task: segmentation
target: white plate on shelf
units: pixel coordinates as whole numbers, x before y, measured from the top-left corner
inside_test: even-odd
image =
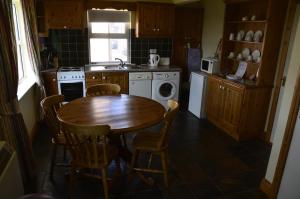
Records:
[[[250,54],[250,52],[249,48],[244,48],[242,51],[242,57],[245,59],[247,59]]]
[[[258,50],[254,50],[251,55],[252,55],[252,58],[256,63],[257,61],[260,57],[261,56],[261,52]]]
[[[246,34],[245,39],[243,40],[250,42],[252,41],[254,34],[255,33],[251,30],[249,30]]]
[[[241,30],[237,33],[236,40],[240,41],[243,40],[243,39],[245,35],[245,31],[243,30]]]
[[[253,41],[256,42],[260,42],[262,38],[263,34],[264,33],[260,30],[259,30],[255,32],[253,37]]]

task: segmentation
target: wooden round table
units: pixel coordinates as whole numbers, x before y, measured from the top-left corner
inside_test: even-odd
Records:
[[[114,133],[127,132],[133,131],[149,127],[162,121],[165,110],[163,106],[159,103],[153,100],[147,98],[134,96],[124,95],[123,94],[118,96],[91,96],[77,99],[68,103],[60,108],[58,112],[58,117],[60,121],[81,125],[98,125],[105,124],[110,125],[111,129]]]

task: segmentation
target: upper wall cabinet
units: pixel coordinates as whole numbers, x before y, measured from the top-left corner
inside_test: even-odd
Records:
[[[136,36],[139,37],[170,37],[173,35],[174,29],[174,16],[175,10],[174,5],[170,4],[150,3],[137,3],[136,20]]]
[[[63,29],[61,28],[67,29],[65,28],[72,29],[78,29],[83,28],[83,12],[84,10],[83,1],[77,0],[72,1],[68,0],[64,0],[60,1],[56,0],[45,0],[44,4],[45,8],[45,20],[46,28],[49,29]]]

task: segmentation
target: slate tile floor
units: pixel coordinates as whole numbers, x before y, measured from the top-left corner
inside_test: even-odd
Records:
[[[119,181],[115,183],[110,192],[110,197],[114,199],[165,199],[228,198],[232,199],[247,198],[251,199],[258,198],[266,198],[265,194],[259,191],[259,184],[265,173],[270,151],[270,147],[258,140],[244,142],[238,143],[207,121],[198,119],[188,112],[183,105],[172,127],[172,136],[170,140],[169,150],[170,162],[170,189],[166,190],[163,185],[163,181],[161,175],[151,175],[155,181],[155,185],[151,187],[141,182],[137,177],[130,181],[127,180],[127,170],[125,166],[123,169],[123,175]],[[65,174],[69,169],[61,167],[55,167],[54,183],[49,180],[49,171],[51,148],[49,136],[46,128],[43,128],[39,134],[34,145],[34,151],[38,166],[37,192],[49,193],[58,199],[67,198],[68,189]],[[102,189],[102,185],[100,181],[88,178],[77,180],[76,193],[77,198],[91,199],[98,198],[103,198]],[[158,160],[154,159],[154,165],[159,166]],[[58,154],[62,154],[62,150],[58,150]],[[114,169],[112,164],[110,169]]]

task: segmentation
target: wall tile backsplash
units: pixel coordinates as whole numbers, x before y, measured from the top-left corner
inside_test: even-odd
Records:
[[[81,30],[67,29],[60,29],[58,30],[49,30],[49,42],[51,46],[58,56],[60,66],[82,66],[89,63],[88,38],[88,29]],[[132,34],[130,45],[131,47],[130,51],[131,57],[131,63],[142,64],[146,64],[148,61],[149,49],[157,49],[157,53],[162,57],[171,57],[172,53],[172,38],[134,38],[134,30],[131,30]]]

